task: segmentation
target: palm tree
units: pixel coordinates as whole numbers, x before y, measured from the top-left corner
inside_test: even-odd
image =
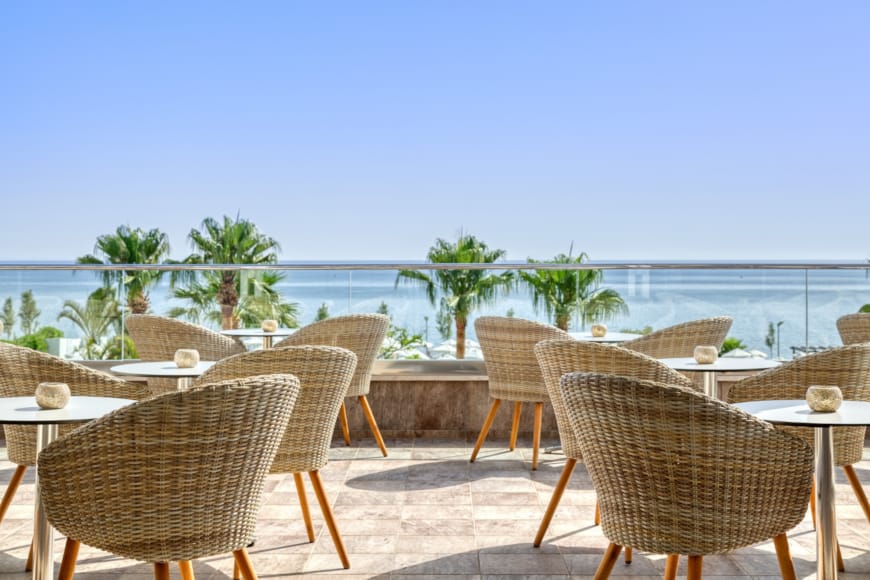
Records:
[[[192,229],[189,238],[195,251],[182,262],[189,264],[267,264],[277,262],[277,252],[280,248],[278,242],[270,237],[263,235],[253,223],[247,220],[224,216],[222,223],[210,217],[205,219],[200,230]],[[194,304],[188,316],[208,314],[208,302],[213,301],[218,304],[220,324],[223,329],[238,328],[243,321],[244,315],[239,310],[242,279],[241,272],[237,270],[207,271],[200,276],[195,272],[179,272],[173,279],[174,297],[190,299]],[[267,297],[266,304],[271,307],[277,303],[277,315],[269,317],[281,320],[284,312],[283,324],[287,322],[287,317],[295,313],[295,304],[290,308],[282,306],[277,294],[271,286],[282,277],[274,272],[261,275],[259,282]],[[263,311],[263,305],[254,300],[248,308],[249,313]],[[188,280],[188,288],[175,288],[178,280]]]
[[[468,318],[471,313],[482,305],[493,303],[500,288],[507,290],[513,282],[513,273],[509,271],[499,274],[493,274],[486,270],[435,270],[430,274],[417,270],[402,270],[398,273],[395,285],[402,281],[421,285],[425,288],[431,304],[435,307],[438,291],[441,295],[439,315],[454,319],[456,332],[456,359],[462,359],[465,355],[465,343]],[[438,238],[427,254],[427,260],[432,264],[469,263],[493,263],[505,256],[505,250],[490,250],[485,243],[478,240],[473,236],[460,233],[458,240],[454,243]]]
[[[609,320],[619,315],[628,314],[628,308],[623,299],[615,290],[600,287],[603,280],[603,272],[599,269],[583,269],[561,270],[537,269],[535,270],[520,270],[519,277],[531,289],[534,308],[542,308],[551,317],[558,328],[567,331],[572,317],[579,314],[582,324]],[[559,254],[549,263],[566,264],[581,264],[589,258],[584,252],[573,258],[569,249],[569,255]],[[542,263],[530,258],[528,263]]]
[[[84,359],[99,359],[105,357],[105,349],[101,345],[102,338],[112,329],[116,335],[120,332],[121,314],[119,304],[112,294],[111,289],[104,288],[93,292],[87,299],[84,305],[72,300],[66,300],[57,320],[67,319],[80,329],[83,335],[83,344],[78,350]]]
[[[160,264],[168,256],[170,249],[168,235],[155,228],[147,231],[140,228],[131,228],[127,224],[117,227],[116,232],[98,237],[94,250],[96,255],[90,254],[77,258],[79,264]],[[108,270],[97,273],[102,277],[104,287],[111,288],[120,283],[125,289],[127,305],[133,313],[147,313],[150,307],[148,288],[158,283],[165,272],[157,270]]]

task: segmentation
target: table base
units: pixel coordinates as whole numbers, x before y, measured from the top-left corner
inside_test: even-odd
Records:
[[[33,580],[52,580],[54,567],[53,549],[54,531],[48,521],[43,508],[42,503],[37,469],[35,484],[36,493],[34,503],[33,568]],[[40,424],[37,429],[37,462],[40,453],[44,448],[57,439],[58,429],[58,424]]]
[[[837,571],[835,550],[837,545],[836,534],[833,431],[831,427],[816,427],[815,434],[816,518],[817,536],[817,579],[822,580],[837,580]]]

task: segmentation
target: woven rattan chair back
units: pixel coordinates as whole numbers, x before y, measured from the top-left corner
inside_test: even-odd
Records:
[[[711,345],[720,349],[733,322],[732,317],[722,316],[691,321],[660,329],[649,334],[623,343],[622,347],[656,358],[689,357],[693,356],[695,347],[701,345]]]
[[[290,346],[312,345],[333,346],[343,348],[355,353],[357,357],[357,366],[347,394],[348,397],[365,395],[369,394],[372,367],[384,340],[390,323],[389,317],[382,314],[355,314],[329,318],[309,324],[273,346],[279,348]]]
[[[568,333],[550,325],[518,318],[488,316],[475,319],[475,330],[483,355],[487,373],[490,396],[495,399],[525,402],[544,402],[549,398],[542,374],[534,350],[535,345],[542,340],[557,339],[571,339]]]
[[[150,393],[145,385],[129,382],[79,364],[27,348],[0,342],[0,397],[33,396],[39,382],[63,382],[68,384],[72,395],[126,398],[136,400],[147,398]],[[8,459],[19,465],[29,466],[36,464],[36,426],[5,425]],[[79,425],[60,425],[58,432],[59,436],[65,435]]]
[[[47,447],[41,454],[38,468],[43,502],[48,519],[55,528],[72,539],[124,557],[149,562],[183,561],[240,550],[248,545],[254,532],[264,483],[284,433],[300,389],[298,379],[286,374],[237,379],[164,395],[122,409],[97,420]]]
[[[230,357],[217,362],[196,381],[194,385],[264,374],[287,373],[298,377],[301,387],[300,394],[272,466],[273,473],[305,472],[319,469],[328,462],[328,453],[339,408],[343,400],[355,368],[356,356],[346,349],[321,346],[299,346],[294,347],[259,350]]]
[[[807,387],[811,385],[839,385],[845,400],[870,401],[870,344],[856,344],[805,355],[780,366],[741,380],[733,384],[728,395],[728,401],[732,403],[759,400],[794,399],[804,399]],[[861,460],[866,427],[835,427],[833,431],[834,439],[834,458],[837,465],[851,465]],[[814,446],[814,428],[778,426],[782,430],[799,436]]]
[[[836,323],[839,334],[844,345],[856,344],[870,342],[870,312],[863,312],[845,315],[839,318]]]
[[[156,361],[173,360],[176,349],[197,349],[201,360],[214,361],[245,352],[246,348],[240,341],[203,327],[176,319],[146,314],[131,314],[126,317],[125,326],[136,348],[139,359],[145,361]]]
[[[543,340],[535,346],[535,353],[543,374],[544,379],[555,414],[563,452],[570,458],[581,459],[579,444],[571,428],[561,394],[560,381],[562,375],[572,372],[589,372],[615,375],[672,384],[694,388],[692,381],[649,356],[616,346],[585,341],[567,340]]]
[[[725,552],[784,534],[804,518],[813,472],[813,454],[807,443],[726,404],[684,387],[595,373],[567,373],[560,382],[571,425],[575,431],[601,507],[602,531],[612,543],[654,553],[699,556]]]

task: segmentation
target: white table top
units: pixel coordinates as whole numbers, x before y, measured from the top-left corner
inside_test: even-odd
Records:
[[[736,407],[763,420],[779,424],[798,426],[863,426],[870,425],[870,402],[860,401],[843,401],[840,408],[835,412],[824,413],[812,411],[808,406],[805,400],[768,400],[746,402],[735,404]]]
[[[113,366],[109,368],[114,373],[126,375],[135,375],[149,377],[167,377],[171,378],[198,377],[215,364],[214,361],[200,361],[195,367],[189,368],[179,368],[174,361],[152,361],[148,362],[128,363]]]
[[[773,368],[782,365],[779,361],[757,358],[737,358],[719,357],[715,363],[707,364],[699,364],[691,357],[686,357],[682,358],[663,358],[658,360],[664,364],[675,370],[693,372],[724,372],[755,371]]]
[[[93,420],[135,402],[134,400],[105,397],[72,396],[67,406],[61,409],[41,409],[37,404],[34,396],[28,397],[18,397],[0,398],[0,424],[51,424],[74,423]]]
[[[630,333],[612,332],[608,331],[603,337],[598,337],[592,336],[591,332],[571,332],[569,333],[572,338],[583,341],[605,343],[619,343],[635,339],[644,336],[640,334]]]
[[[288,336],[294,333],[298,329],[284,328],[279,328],[271,332],[267,332],[259,328],[244,328],[242,329],[235,329],[221,330],[220,333],[227,336],[248,337],[281,337]]]

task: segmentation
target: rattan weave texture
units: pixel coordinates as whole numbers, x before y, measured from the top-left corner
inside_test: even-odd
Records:
[[[560,382],[571,424],[579,439],[582,453],[600,503],[603,533],[612,543],[658,554],[705,555],[723,553],[785,533],[804,519],[813,473],[813,452],[806,443],[722,402],[683,387],[616,376],[587,373],[569,373]]]
[[[61,382],[68,383],[72,396],[88,396],[111,397],[139,400],[149,397],[150,393],[145,385],[129,382],[71,361],[66,360],[27,348],[0,342],[0,397],[32,396],[40,382]],[[5,425],[8,458],[13,462],[20,465],[33,466],[36,462],[36,439],[37,427],[22,425]],[[77,425],[60,425],[57,436],[62,436],[74,430]]]
[[[622,343],[623,347],[655,358],[692,357],[696,346],[703,345],[715,346],[720,349],[734,320],[726,315],[685,322],[661,329],[644,336]]]
[[[161,396],[121,409],[91,423],[46,448],[41,454],[38,470],[47,519],[62,533],[81,542],[124,557],[150,562],[189,560],[244,549],[254,533],[264,482],[297,398],[299,383],[295,376],[275,375],[228,381]]]
[[[357,366],[347,393],[348,397],[357,397],[369,394],[372,367],[384,340],[390,323],[390,317],[380,314],[354,314],[330,318],[310,324],[298,330],[293,334],[274,345],[275,349],[290,346],[313,345],[333,346],[343,348],[355,353],[357,357]]]
[[[140,314],[131,314],[126,317],[125,324],[131,338],[135,345],[139,359],[143,361],[160,361],[173,360],[176,349],[197,349],[201,360],[214,361],[247,351],[245,347],[240,341],[203,327],[180,320],[160,316]]]
[[[542,341],[535,346],[535,353],[539,362],[554,411],[563,451],[567,457],[581,460],[579,443],[574,435],[561,394],[560,380],[563,375],[572,372],[589,372],[616,375],[672,384],[694,388],[694,383],[683,375],[648,356],[616,346],[568,339]]]
[[[837,319],[836,323],[840,337],[844,345],[856,344],[870,342],[870,312],[863,312],[845,315]]]
[[[729,392],[728,401],[732,403],[759,400],[804,399],[807,387],[811,385],[839,385],[845,400],[870,401],[870,344],[855,344],[806,355],[733,384]],[[852,465],[861,460],[866,427],[834,427],[833,432],[835,465]],[[814,428],[779,426],[777,428],[802,437],[812,446],[814,442]]]
[[[224,359],[218,362],[202,375],[195,384],[264,374],[289,373],[297,377],[301,385],[300,394],[272,466],[272,471],[278,473],[306,472],[319,469],[328,462],[328,454],[339,409],[355,369],[356,355],[348,350],[336,347],[318,346],[298,346],[253,351]]]

